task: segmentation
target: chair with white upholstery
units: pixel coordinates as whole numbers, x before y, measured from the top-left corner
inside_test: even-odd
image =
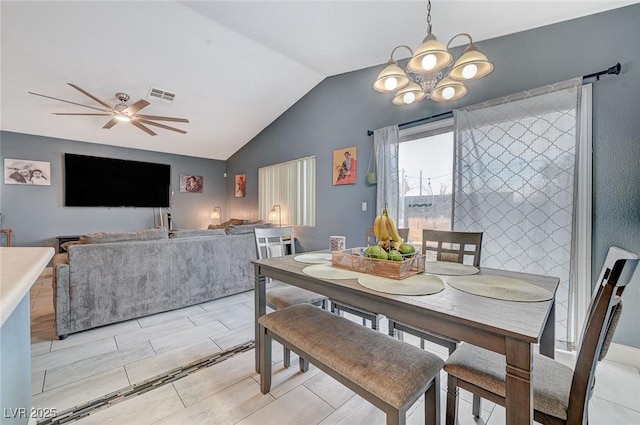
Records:
[[[611,247],[608,253],[593,295],[582,333],[576,364],[574,369],[542,355],[534,354],[532,383],[533,393],[534,420],[544,424],[582,425],[588,423],[588,404],[593,391],[595,372],[598,361],[605,357],[622,309],[621,296],[636,268],[639,259],[636,255],[616,247]],[[458,400],[458,388],[462,388],[482,397],[504,406],[505,400],[505,356],[469,344],[463,343],[446,361],[445,370],[448,374],[446,425],[452,425],[456,423]],[[480,412],[474,399],[474,414],[477,418]]]
[[[277,310],[285,308],[289,306],[306,303],[319,306],[326,310],[328,306],[328,301],[327,297],[313,292],[277,281],[272,281],[266,292],[266,305],[272,309]],[[278,257],[285,255],[295,254],[295,245],[292,227],[282,227],[278,228],[254,228],[258,259]],[[284,347],[284,353],[283,362],[285,368],[290,367],[290,350]]]

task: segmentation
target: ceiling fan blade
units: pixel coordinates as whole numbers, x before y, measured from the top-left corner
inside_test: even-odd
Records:
[[[103,127],[105,129],[109,129],[111,128],[118,123],[118,120],[116,118],[112,118],[111,120],[106,123]]]
[[[151,130],[147,127],[140,123],[134,120],[131,120],[130,123],[135,126],[144,131],[150,135],[153,136],[157,135],[156,133]]]
[[[114,114],[110,113],[54,113],[52,114],[59,115],[68,115],[87,116],[110,116]]]
[[[81,104],[74,102],[61,99],[41,94],[32,92],[27,92],[30,94],[55,100],[80,106],[100,111],[107,112],[112,112],[113,109],[110,106],[108,111],[100,108],[90,106]]]
[[[139,118],[137,121],[140,122],[150,125],[156,126],[165,129],[185,134],[188,132],[186,131],[172,127],[162,124],[153,122],[148,120],[142,119]],[[136,121],[131,121],[134,122]]]
[[[122,112],[129,115],[133,115],[133,114],[151,104],[149,102],[143,99],[141,99],[129,106],[125,109]]]
[[[149,120],[153,120],[168,121],[178,122],[189,123],[188,119],[181,118],[167,117],[161,116],[147,115],[137,114],[137,117]]]
[[[110,109],[113,109],[113,106],[110,105],[97,98],[91,94],[76,85],[71,83],[66,83],[69,85],[84,94],[103,106]]]

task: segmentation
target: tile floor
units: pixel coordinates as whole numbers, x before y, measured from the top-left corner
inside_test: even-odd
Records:
[[[253,293],[249,292],[178,310],[74,334],[61,342],[54,334],[51,280],[51,270],[47,268],[31,290],[32,318],[32,382],[33,404],[34,408],[56,408],[58,413],[206,356],[225,350],[253,339]],[[296,370],[297,359],[292,359],[292,368],[282,368],[282,348],[274,342],[272,391],[265,396],[259,392],[259,377],[254,371],[253,349],[155,389],[100,410],[75,422],[80,425],[95,424],[179,424],[300,425],[321,424],[369,425],[386,423],[383,413],[314,367],[304,374]],[[596,390],[590,404],[590,425],[640,424],[640,371],[605,360],[598,366]],[[481,420],[475,421],[471,414],[471,395],[463,392],[460,402],[460,425],[475,424],[497,425],[505,423],[504,409],[484,400]],[[407,421],[410,425],[423,423],[423,410],[417,404],[411,410]],[[435,345],[428,348],[444,358],[447,351]],[[445,392],[442,388],[442,411],[444,415]],[[443,374],[442,384],[447,384]]]

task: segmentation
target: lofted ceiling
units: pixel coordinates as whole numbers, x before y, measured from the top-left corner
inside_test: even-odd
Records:
[[[385,63],[394,47],[402,43],[415,48],[426,34],[426,1],[114,1],[1,1],[1,94],[0,129],[8,131],[221,160],[226,160],[326,77]],[[479,41],[632,4],[637,1],[468,1],[432,0],[433,33],[444,43],[457,33],[466,32]],[[101,106],[66,83],[73,83],[109,104],[117,104],[116,92],[125,92],[131,96],[130,104],[147,96],[150,86],[177,94],[172,104],[153,102],[140,113],[189,118],[190,124],[165,123],[188,131],[185,135],[157,128],[153,137],[126,123],[103,129],[109,117],[52,115],[56,113],[93,112],[83,107],[31,95],[29,91],[96,107]]]

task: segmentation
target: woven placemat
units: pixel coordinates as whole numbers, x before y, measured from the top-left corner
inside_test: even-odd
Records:
[[[466,276],[452,277],[446,281],[449,285],[459,290],[476,295],[497,299],[510,301],[529,302],[538,302],[552,299],[552,293],[545,289],[517,279],[505,277],[481,275],[483,276]]]
[[[334,267],[329,263],[322,263],[305,267],[303,270],[304,273],[310,276],[323,279],[356,279],[363,275],[363,273],[353,271],[336,267]]]
[[[444,282],[437,276],[421,274],[414,275],[400,280],[373,275],[365,274],[358,278],[359,284],[369,289],[390,294],[407,295],[430,295],[444,290]]]
[[[315,264],[331,262],[332,260],[332,253],[310,253],[308,254],[304,254],[296,255],[294,258],[295,261],[303,263]]]
[[[458,276],[473,275],[479,273],[479,268],[472,266],[453,262],[441,261],[425,261],[425,273],[437,274],[442,275]]]

